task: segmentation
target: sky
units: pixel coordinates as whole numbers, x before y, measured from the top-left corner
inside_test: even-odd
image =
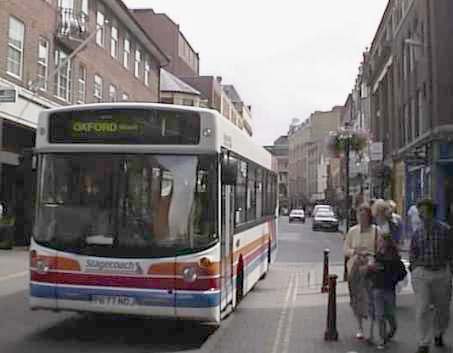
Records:
[[[319,110],[329,110],[336,105],[343,105],[354,84],[364,50],[370,46],[388,0],[209,0],[123,0],[131,8],[153,8],[156,12],[165,13],[180,25],[180,29],[200,56],[200,74],[222,76],[224,84],[234,84],[246,105],[252,105],[254,138],[261,145],[270,144],[282,134],[286,134],[292,119],[297,118],[303,121],[313,112]]]

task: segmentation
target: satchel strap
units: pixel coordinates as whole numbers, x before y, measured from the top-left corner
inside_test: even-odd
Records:
[[[377,254],[378,246],[377,241],[378,243],[378,228],[375,224],[374,226],[375,230],[374,235],[374,252],[375,256]]]

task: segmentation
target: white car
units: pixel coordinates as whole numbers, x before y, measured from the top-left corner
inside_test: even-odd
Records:
[[[299,221],[303,223],[305,223],[305,213],[303,209],[294,209],[290,212],[289,217],[289,223],[291,223],[294,221]]]
[[[316,205],[314,209],[313,208],[312,216],[315,217],[317,212],[321,210],[327,212],[333,212],[333,210],[332,206],[328,205]]]
[[[337,218],[333,212],[325,210],[322,209],[317,212],[313,219],[312,228],[313,231],[320,230],[328,230],[336,232],[338,232],[339,228],[339,222]]]

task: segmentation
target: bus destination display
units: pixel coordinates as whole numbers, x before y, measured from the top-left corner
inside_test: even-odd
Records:
[[[198,144],[200,137],[200,118],[197,113],[160,110],[139,110],[122,109],[118,110],[91,110],[75,112],[64,112],[52,114],[49,118],[49,143],[82,143],[107,144]]]

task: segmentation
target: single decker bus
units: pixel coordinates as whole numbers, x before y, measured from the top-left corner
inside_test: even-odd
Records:
[[[207,109],[148,103],[114,103],[71,106],[43,111],[39,117],[36,142],[37,180],[36,211],[30,250],[30,305],[32,309],[118,314],[185,319],[217,323],[235,308],[241,300],[267,272],[276,255],[277,245],[277,178],[272,157],[266,150],[255,144],[249,136],[217,112]]]

